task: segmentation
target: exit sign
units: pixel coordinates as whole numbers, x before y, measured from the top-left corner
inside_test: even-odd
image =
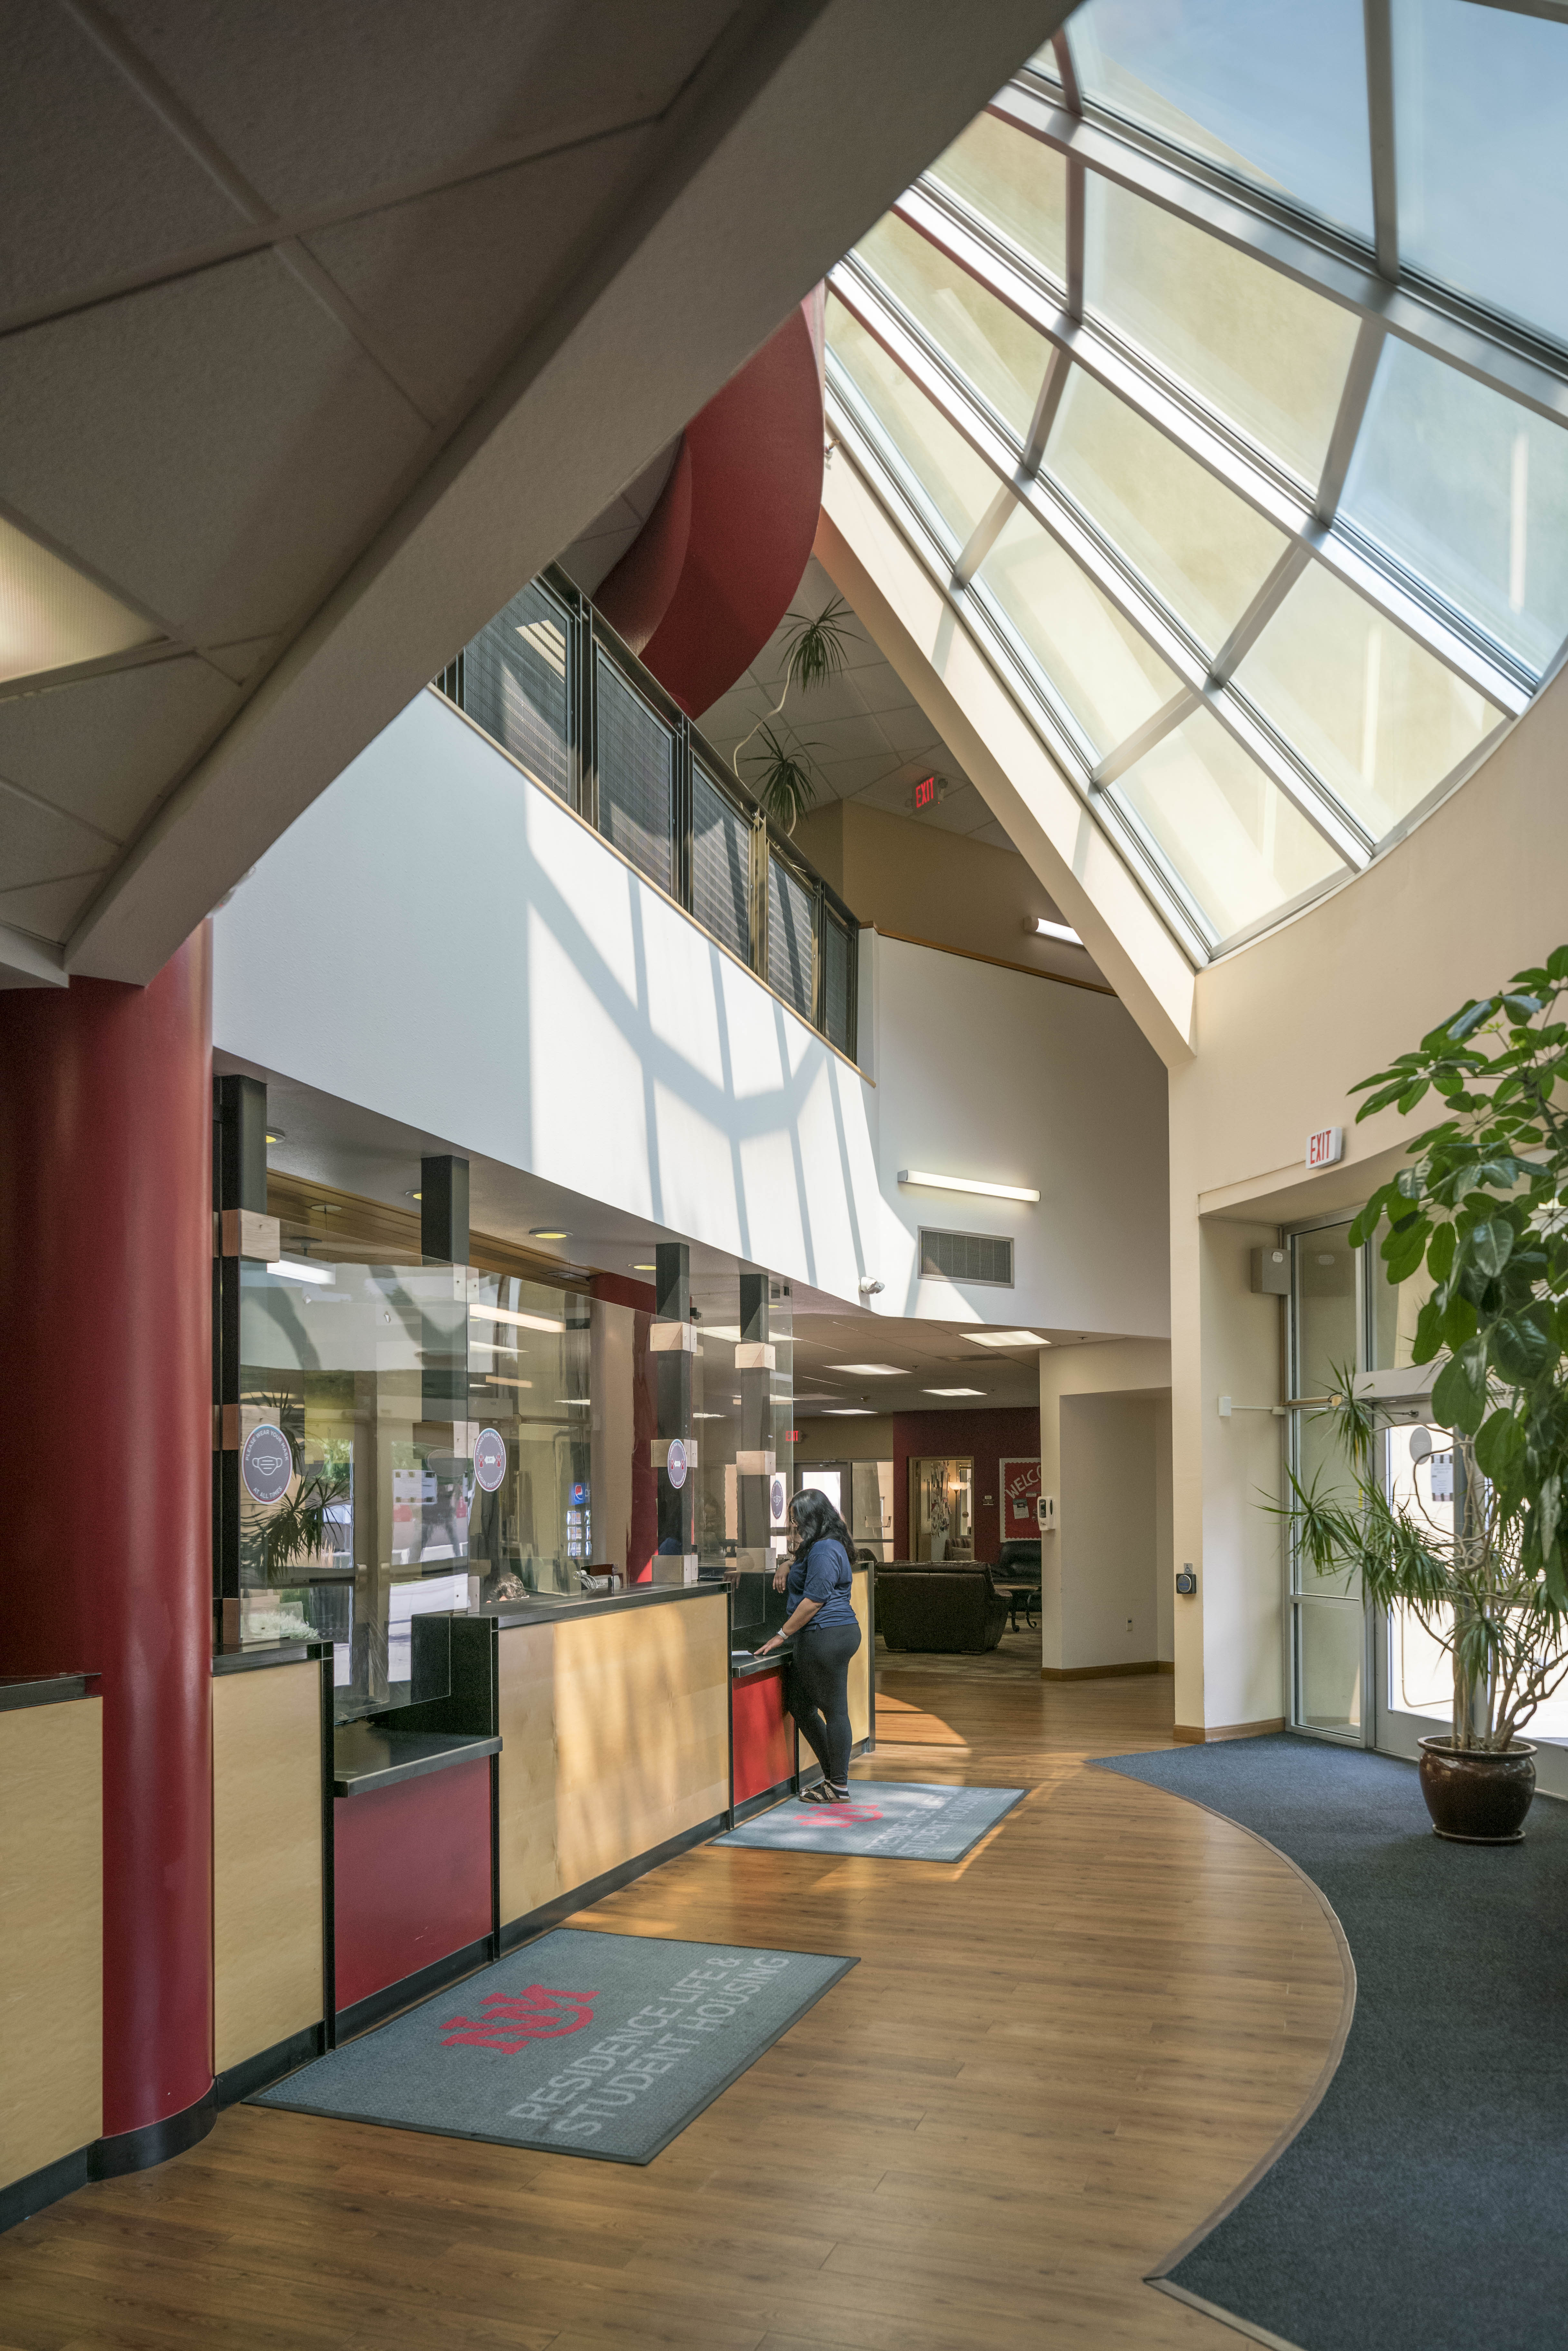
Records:
[[[939,778],[934,774],[922,779],[914,786],[913,805],[916,812],[934,808],[939,800]]]
[[[786,1431],[786,1441],[793,1446],[801,1442],[801,1433],[797,1427]]]
[[[1308,1139],[1305,1160],[1306,1166],[1310,1171],[1339,1163],[1343,1157],[1343,1132],[1342,1127],[1335,1126],[1315,1132]]]

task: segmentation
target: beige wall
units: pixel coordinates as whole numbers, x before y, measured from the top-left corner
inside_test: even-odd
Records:
[[[799,845],[861,921],[890,933],[1104,988],[1106,984],[1085,950],[1026,933],[1023,925],[1040,916],[1062,920],[1050,894],[1020,854],[980,842],[917,818],[906,818],[856,803],[837,801],[802,819],[795,833]]]
[[[1153,1664],[1157,1657],[1156,1485],[1156,1403],[1146,1396],[1075,1395],[1060,1400],[1060,1433],[1062,1493],[1060,1499],[1061,1670],[1079,1673]]]
[[[1042,1540],[1041,1663],[1051,1672],[1170,1657],[1168,1608],[1161,1595],[1170,1583],[1169,1426],[1170,1347],[1161,1340],[1041,1350],[1040,1360],[1041,1491],[1057,1499],[1060,1531]],[[1100,1476],[1101,1430],[1112,1428],[1114,1415],[1099,1423],[1082,1418],[1064,1439],[1064,1405],[1090,1397],[1103,1405],[1134,1402],[1146,1409],[1121,1432],[1138,1460],[1137,1473],[1126,1488],[1126,1509],[1119,1517],[1116,1488]],[[1106,1562],[1140,1556],[1153,1561],[1146,1594],[1152,1612],[1145,1630],[1138,1604],[1134,1605],[1134,1629],[1144,1642],[1134,1657],[1125,1645],[1125,1598],[1111,1608],[1109,1600],[1121,1591],[1122,1568],[1105,1584]],[[1119,1618],[1122,1629],[1114,1645],[1102,1635]]]

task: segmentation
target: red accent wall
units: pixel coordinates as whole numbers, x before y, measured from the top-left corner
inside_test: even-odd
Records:
[[[1040,1416],[1038,1407],[1007,1410],[896,1415],[894,1418],[894,1557],[910,1557],[908,1467],[910,1458],[948,1456],[974,1459],[975,1535],[974,1554],[977,1561],[994,1562],[999,1546],[1001,1505],[998,1464],[1002,1458],[1035,1458],[1040,1454]]]
[[[489,1761],[479,1759],[369,1793],[334,1800],[334,1893],[336,2001],[341,2011],[492,1931]]]
[[[784,1707],[784,1672],[761,1674],[732,1684],[734,1802],[740,1803],[790,1777],[794,1769],[792,1725]]]
[[[643,534],[602,583],[595,601],[689,716],[697,717],[731,686],[770,638],[797,590],[812,549],[821,507],[823,458],[822,290],[818,287],[686,427],[680,457]]]
[[[0,1323],[8,1374],[0,1421],[0,1489],[7,1498],[0,1567],[0,1671],[98,1671],[103,1703],[104,2134],[114,2137],[175,2115],[204,2098],[212,2083],[211,1869],[212,1429],[211,956],[204,925],[145,988],[100,980],[0,994]]]

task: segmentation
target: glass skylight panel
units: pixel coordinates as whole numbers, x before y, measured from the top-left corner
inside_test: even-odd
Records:
[[[948,534],[952,552],[959,552],[977,522],[993,502],[999,486],[998,478],[928,399],[835,296],[830,294],[827,308],[827,344],[884,434],[915,476]]]
[[[1399,238],[1402,261],[1568,344],[1568,178],[1563,170],[1564,125],[1568,122],[1568,25],[1459,0],[1394,0],[1394,38]]]
[[[1500,721],[1501,714],[1397,626],[1316,562],[1310,564],[1238,669],[1235,681],[1350,810],[1375,841],[1383,837],[1478,746]]]
[[[28,676],[101,658],[155,642],[161,633],[156,627],[46,548],[0,517],[0,680]]]
[[[1010,518],[977,574],[978,585],[988,590],[1094,748],[1102,757],[1151,717],[1181,687],[1178,678],[1099,590],[1082,569],[1029,514],[1020,509]]]
[[[857,255],[1020,442],[1026,437],[1044,373],[1049,347],[1043,337],[933,244],[890,213],[862,240]]]
[[[928,173],[1058,281],[1065,282],[1066,161],[1061,154],[994,115],[983,112],[932,165]]]
[[[1060,84],[1060,69],[1052,43],[1048,41],[1029,58],[1028,63],[1030,70],[1054,83]]]
[[[1270,778],[1207,711],[1197,711],[1178,729],[1163,738],[1112,788],[1113,796],[1127,806],[1222,940],[1345,871],[1335,853]]]
[[[1286,549],[1284,537],[1176,444],[1085,371],[1071,368],[1047,446],[1043,469],[1091,518],[1202,643],[1217,650]]]
[[[1074,13],[1067,29],[1082,93],[1193,154],[1373,241],[1363,0],[1091,0]]]
[[[1499,392],[1392,336],[1382,355],[1340,508],[1350,521],[1539,674],[1547,667],[1568,632],[1568,430],[1518,406]]]
[[[1176,216],[1092,172],[1086,174],[1085,297],[1088,308],[1313,491],[1319,480],[1356,337],[1356,316]]]

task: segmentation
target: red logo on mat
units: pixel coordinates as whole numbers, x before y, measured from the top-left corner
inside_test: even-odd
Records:
[[[534,1983],[515,1995],[491,1993],[480,2003],[485,2014],[478,2020],[460,2015],[444,2020],[443,2047],[480,2047],[512,2054],[529,2042],[573,2034],[593,2020],[592,2003],[600,1994],[559,1991]]]
[[[809,1825],[814,1821],[827,1820],[831,1823],[844,1823],[882,1819],[883,1815],[878,1807],[844,1802],[818,1806],[811,1814],[797,1815],[797,1824]]]

